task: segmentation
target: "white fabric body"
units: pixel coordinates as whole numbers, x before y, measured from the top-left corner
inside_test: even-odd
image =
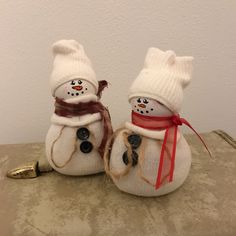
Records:
[[[138,165],[131,168],[128,174],[118,179],[113,177],[113,180],[116,186],[121,190],[128,193],[136,195],[149,197],[156,196],[160,196],[168,193],[173,191],[182,185],[187,177],[190,170],[191,164],[191,152],[189,146],[186,141],[182,134],[179,132],[177,136],[177,142],[175,163],[174,176],[173,181],[162,186],[157,190],[151,185],[144,181],[140,176],[139,169]],[[162,142],[158,144],[158,140],[162,140],[163,142],[165,131],[150,131],[136,126],[132,124],[127,122],[125,126],[128,130],[137,134],[146,139],[146,143],[145,147],[143,169],[143,175],[155,185],[156,180],[160,157]],[[109,167],[112,172],[120,172],[126,168],[126,166],[123,161],[122,156],[127,149],[124,143],[122,133],[125,131],[121,131],[118,135],[113,144],[111,152],[110,161]],[[136,151],[139,155],[139,147]]]
[[[99,113],[95,113],[72,118],[61,117],[54,114],[53,115],[51,120],[52,124],[48,132],[46,139],[46,150],[47,158],[51,166],[57,171],[63,174],[70,175],[86,175],[98,173],[103,171],[104,167],[103,160],[97,150],[102,140],[104,132],[103,129],[103,123],[101,119],[101,115]],[[86,127],[90,132],[90,136],[88,140],[93,144],[93,150],[89,153],[84,153],[80,151],[80,145],[82,142],[81,140],[77,139],[76,134],[77,130],[82,127]],[[77,151],[73,155],[71,159],[63,168],[59,168],[55,166],[52,160],[51,151],[53,145],[53,160],[57,165],[61,166],[68,161],[74,148],[75,140],[77,140],[76,143]],[[53,144],[60,134],[62,129],[61,137]]]

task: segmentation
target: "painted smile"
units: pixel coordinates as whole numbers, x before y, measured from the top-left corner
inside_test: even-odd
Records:
[[[78,86],[80,85],[76,86],[72,86],[72,89],[79,91],[83,89],[83,86]]]

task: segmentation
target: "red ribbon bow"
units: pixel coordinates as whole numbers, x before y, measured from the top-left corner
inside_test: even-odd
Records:
[[[211,154],[205,142],[197,132],[190,124],[188,121],[182,118],[178,115],[175,115],[167,117],[160,117],[144,116],[132,111],[132,123],[140,127],[152,130],[161,130],[166,129],[164,138],[161,151],[156,182],[155,187],[157,189],[161,187],[164,183],[173,181],[173,177],[175,161],[177,138],[178,126],[185,124],[194,131],[194,132],[199,138],[207,150],[211,157]],[[171,153],[168,153],[170,149]]]

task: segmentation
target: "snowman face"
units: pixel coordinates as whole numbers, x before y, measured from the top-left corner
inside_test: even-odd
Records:
[[[87,81],[82,79],[75,79],[60,85],[62,86],[58,87],[55,93],[55,96],[61,99],[67,99],[75,97],[80,97],[87,94],[95,94],[95,89],[93,85]]]
[[[134,97],[136,98],[132,98],[131,101],[132,110],[137,113],[148,116],[170,116],[174,114],[166,107],[166,106],[159,102],[153,99],[148,98],[144,97]]]

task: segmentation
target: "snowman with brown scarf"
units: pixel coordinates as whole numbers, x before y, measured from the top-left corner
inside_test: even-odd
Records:
[[[57,171],[63,174],[70,175],[85,175],[98,173],[104,171],[103,154],[106,143],[112,132],[111,122],[108,110],[100,102],[101,92],[107,85],[107,81],[97,81],[96,76],[91,63],[84,50],[83,46],[74,40],[61,40],[54,43],[53,48],[54,59],[53,68],[50,80],[52,94],[55,98],[55,111],[51,119],[51,125],[46,138],[46,154],[50,165]]]
[[[111,177],[118,188],[122,191],[141,196],[159,196],[173,191],[182,185],[189,173],[191,164],[191,152],[188,144],[177,126],[184,124],[193,129],[187,121],[179,116],[180,111],[183,99],[183,90],[189,83],[191,79],[192,69],[192,57],[177,57],[173,51],[162,51],[157,48],[150,48],[147,53],[144,65],[144,67],[130,88],[129,101],[132,107],[132,122],[126,122],[125,127],[117,130],[107,145],[105,156],[106,171]]]

